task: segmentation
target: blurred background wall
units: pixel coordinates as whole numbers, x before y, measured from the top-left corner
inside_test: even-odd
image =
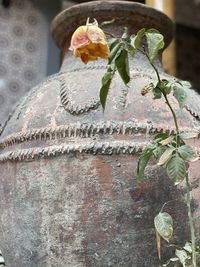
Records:
[[[60,59],[60,55],[59,51],[53,43],[50,32],[50,24],[54,16],[63,9],[80,2],[87,2],[84,0],[71,1],[65,0],[0,0],[0,97],[0,124],[1,126],[17,103],[23,96],[31,88],[43,80],[47,76],[57,72],[59,69]],[[175,39],[174,43],[165,54],[164,59],[165,67],[166,71],[177,76],[182,79],[188,80],[192,82],[194,88],[200,91],[200,0],[139,0],[134,2],[140,2],[152,6],[161,10],[170,16],[175,21]]]
[[[43,80],[47,76],[58,71],[59,67],[59,51],[52,40],[49,28],[53,18],[61,9],[61,4],[59,1],[41,0],[14,0],[10,2],[9,6],[5,7],[3,1],[0,7],[0,123],[1,125],[8,115],[14,108],[16,104],[24,95],[31,88]]]
[[[175,24],[174,40],[174,44],[169,51],[164,59],[165,67],[168,72],[173,74],[179,77],[179,78],[191,81],[192,85],[196,89],[200,92],[200,0],[146,0],[145,3],[161,10],[171,17]]]

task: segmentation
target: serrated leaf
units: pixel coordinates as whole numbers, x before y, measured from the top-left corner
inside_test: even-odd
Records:
[[[199,134],[196,130],[196,133],[195,131],[193,132],[183,132],[178,135],[183,139],[188,139],[197,138]]]
[[[169,148],[165,150],[165,151],[161,156],[157,164],[158,165],[163,165],[171,158],[173,153],[175,150],[175,148]]]
[[[148,56],[151,63],[153,63],[154,60],[158,53],[158,51],[164,47],[164,39],[163,35],[158,32],[157,30],[151,29],[145,32],[145,33],[147,41],[148,49]]]
[[[166,147],[164,146],[159,146],[155,149],[154,149],[153,153],[156,159],[158,160],[159,159],[166,149]]]
[[[142,39],[144,37],[145,33],[145,28],[141,28],[143,29],[139,30],[135,36],[131,38],[131,45],[134,46],[132,47],[136,49],[140,48]]]
[[[128,63],[128,53],[124,48],[117,57],[115,61],[115,64],[118,71],[122,79],[125,84],[126,86],[130,80],[129,61]]]
[[[184,160],[177,154],[175,154],[169,161],[167,164],[167,172],[170,178],[171,179],[173,180],[175,184],[177,184],[183,180],[186,176],[186,168]]]
[[[153,153],[153,151],[155,148],[155,146],[153,144],[149,144],[151,145],[148,145],[142,153],[138,161],[137,168],[137,179],[140,180],[144,177],[144,173],[146,166],[148,163]]]
[[[105,107],[105,106],[108,93],[111,82],[112,81],[113,73],[108,71],[108,72],[105,73],[102,79],[102,85],[100,91],[100,102],[103,108],[104,111]]]
[[[165,212],[161,212],[154,218],[154,222],[155,228],[159,235],[165,240],[169,242],[173,234],[173,220],[171,216],[167,213]]]
[[[179,104],[180,108],[183,108],[185,105],[187,98],[187,94],[184,88],[179,85],[177,83],[173,85],[173,87],[174,95],[177,100]]]
[[[196,159],[197,157],[196,153],[193,148],[187,145],[182,145],[184,146],[180,146],[178,149],[178,152],[183,159],[185,160],[192,161]]]

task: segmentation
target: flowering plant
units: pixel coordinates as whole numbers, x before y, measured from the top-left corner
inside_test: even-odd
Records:
[[[180,131],[176,114],[169,100],[168,95],[173,94],[177,101],[180,108],[184,108],[187,97],[187,89],[191,86],[189,82],[177,80],[172,80],[162,79],[158,70],[154,62],[160,50],[164,49],[164,38],[162,34],[155,29],[141,29],[135,35],[129,36],[126,28],[121,38],[113,37],[109,40],[109,49],[103,31],[95,25],[90,25],[91,32],[87,25],[78,28],[72,37],[71,48],[73,48],[75,56],[80,56],[85,64],[90,60],[94,60],[100,57],[104,58],[108,58],[107,70],[102,79],[102,84],[100,90],[100,100],[103,110],[105,109],[106,101],[112,80],[117,71],[126,86],[127,86],[130,80],[129,61],[129,56],[134,57],[137,51],[143,53],[156,74],[157,80],[153,83],[148,84],[143,88],[141,88],[141,95],[146,95],[151,91],[154,99],[163,99],[171,112],[174,122],[175,130],[172,134],[164,133],[157,134],[151,143],[146,146],[139,159],[137,167],[137,177],[140,181],[144,178],[145,169],[151,157],[153,157],[157,160],[157,164],[166,169],[169,177],[176,185],[185,180],[186,183],[188,215],[191,237],[191,241],[186,243],[183,247],[172,245],[175,253],[175,257],[170,259],[167,263],[161,266],[170,266],[197,267],[197,254],[199,254],[199,248],[196,244],[196,238],[192,215],[191,203],[190,184],[188,173],[188,163],[199,159],[194,149],[185,143],[185,139],[198,137],[198,132],[188,133]],[[169,242],[173,234],[173,220],[169,213],[163,211],[166,204],[165,202],[163,206],[154,220],[154,224],[156,231],[158,257],[161,258],[161,238]]]

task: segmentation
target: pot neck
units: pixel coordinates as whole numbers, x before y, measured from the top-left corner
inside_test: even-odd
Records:
[[[69,52],[65,54],[63,62],[61,68],[60,72],[65,72],[63,73],[70,72],[74,72],[87,69],[105,69],[106,71],[107,65],[107,60],[103,59],[99,59],[95,61],[92,61],[87,64],[84,64],[79,58],[75,58],[71,51],[67,51]],[[130,55],[129,60],[129,62],[131,71],[147,72],[152,72],[152,67],[148,61],[145,55],[138,51],[134,57],[133,59]],[[161,60],[161,54],[156,58],[154,62],[155,66],[161,71],[163,71]]]
[[[103,28],[103,30],[110,32],[117,36],[121,36],[123,32],[125,26],[128,30],[129,34],[136,34],[139,29],[144,28],[155,28],[160,31],[163,35],[165,40],[165,47],[167,47],[171,41],[173,36],[173,26],[172,22],[166,15],[159,11],[142,4],[136,3],[135,2],[121,1],[103,0],[105,1],[94,1],[73,6],[67,9],[62,12],[53,20],[51,29],[53,37],[56,43],[61,50],[63,55],[67,51],[69,46],[71,37],[74,31],[81,25],[85,25],[87,19],[89,16],[92,20],[94,18],[101,24],[102,22],[109,21],[115,18],[115,22]]]

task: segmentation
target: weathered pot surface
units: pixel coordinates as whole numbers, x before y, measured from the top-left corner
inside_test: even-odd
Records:
[[[172,117],[162,99],[155,101],[148,97],[141,96],[140,92],[144,85],[156,79],[155,74],[143,56],[139,53],[130,61],[132,78],[128,90],[116,74],[110,90],[104,114],[99,103],[98,95],[102,77],[106,69],[106,60],[99,60],[85,65],[68,52],[59,73],[49,78],[30,92],[9,119],[1,134],[0,145],[0,165],[1,175],[0,179],[1,209],[0,245],[8,267],[48,267],[52,266],[63,267],[107,266],[138,267],[155,267],[159,265],[157,257],[153,219],[164,202],[171,201],[167,207],[175,221],[175,231],[174,240],[184,241],[188,234],[186,206],[183,202],[184,187],[176,188],[163,170],[152,161],[146,172],[145,180],[138,184],[135,179],[135,171],[138,157],[143,147],[159,132],[169,132],[174,130]],[[120,34],[126,25],[132,34],[142,27],[158,28],[166,38],[166,46],[172,38],[172,24],[165,15],[144,5],[122,1],[95,1],[95,2],[78,5],[64,11],[56,17],[52,25],[52,31],[56,42],[62,51],[67,51],[70,36],[75,29],[86,21],[87,17],[94,17],[100,22],[116,18],[116,24],[107,26],[107,30]],[[182,130],[192,131],[200,126],[199,97],[192,89],[189,93],[187,106],[181,112],[172,96],[170,100],[178,114]],[[195,163],[190,169],[190,175],[193,183],[194,215],[198,218],[200,209],[197,201],[199,192],[199,164]],[[189,141],[199,151],[199,139]],[[162,71],[161,63],[157,60],[158,69],[162,72],[162,77],[167,77]],[[163,259],[167,256],[163,248]],[[196,225],[199,230],[198,220]]]

